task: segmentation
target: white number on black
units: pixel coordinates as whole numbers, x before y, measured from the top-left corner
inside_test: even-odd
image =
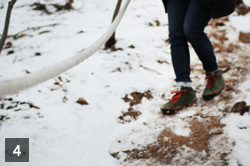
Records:
[[[13,154],[17,154],[17,156],[20,156],[21,152],[20,149],[20,145],[17,145],[13,152]]]

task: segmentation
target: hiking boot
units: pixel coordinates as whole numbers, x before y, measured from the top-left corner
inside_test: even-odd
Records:
[[[220,71],[218,71],[213,74],[206,74],[206,78],[205,79],[207,80],[207,84],[205,90],[204,90],[202,95],[203,99],[208,101],[209,100],[213,99],[216,96],[222,91],[225,86],[224,80]]]
[[[173,114],[182,109],[192,104],[196,101],[196,95],[194,90],[190,87],[181,87],[180,91],[176,91],[171,93],[176,95],[173,95],[172,99],[170,99],[168,103],[164,104],[161,109],[162,113],[166,115]]]

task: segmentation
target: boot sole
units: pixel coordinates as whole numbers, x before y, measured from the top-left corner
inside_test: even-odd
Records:
[[[171,115],[176,113],[181,110],[185,108],[193,105],[197,100],[197,98],[195,98],[195,99],[186,105],[173,109],[169,108],[170,109],[161,108],[161,111],[163,115]]]
[[[225,84],[218,92],[213,94],[207,95],[202,95],[203,99],[207,101],[211,100],[216,96],[220,94],[225,87]]]

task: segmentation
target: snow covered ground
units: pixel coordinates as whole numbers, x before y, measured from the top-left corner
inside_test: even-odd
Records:
[[[192,74],[194,85],[198,93],[199,101],[195,106],[188,108],[174,116],[162,116],[159,108],[169,97],[171,91],[175,89],[174,74],[171,63],[170,50],[168,40],[168,23],[161,0],[153,1],[133,0],[117,30],[116,36],[118,40],[116,46],[120,50],[113,52],[101,50],[79,65],[57,77],[31,88],[12,95],[3,97],[0,101],[0,165],[12,166],[17,163],[5,163],[4,152],[4,146],[5,138],[30,138],[30,163],[19,163],[19,165],[43,166],[48,165],[96,166],[125,165],[167,165],[152,159],[136,159],[128,161],[126,151],[134,149],[141,149],[155,142],[160,134],[165,128],[169,128],[177,135],[188,137],[191,132],[189,121],[190,117],[200,118],[205,115],[222,117],[221,123],[225,124],[223,136],[214,137],[210,147],[215,152],[232,151],[226,158],[230,166],[249,166],[250,144],[250,112],[246,113],[242,116],[236,113],[223,112],[226,102],[220,102],[220,97],[215,98],[216,104],[210,103],[206,104],[201,98],[201,91],[204,87],[204,75],[200,73],[201,66],[197,57],[191,48],[191,59],[194,70]],[[8,38],[6,42],[12,42],[12,47],[3,49],[0,58],[0,81],[28,74],[57,63],[74,55],[81,50],[87,47],[103,34],[110,24],[113,13],[117,0],[76,0],[73,4],[75,10],[58,12],[49,4],[56,3],[65,4],[64,0],[42,0],[38,2],[48,4],[48,10],[54,12],[50,16],[42,11],[35,11],[32,1],[18,0],[12,14],[9,35],[14,35],[28,28],[19,39]],[[237,53],[241,53],[241,58],[248,58],[250,45],[239,43],[238,38],[239,31],[250,32],[249,12],[246,16],[238,16],[234,13],[221,29],[226,29],[228,41],[226,43],[237,43],[240,47]],[[233,93],[233,98],[228,103],[227,107],[232,107],[235,102],[244,100],[250,106],[250,88],[249,84],[250,72],[245,77],[235,76],[236,80],[240,79],[244,81],[236,86],[241,92]],[[150,92],[152,97],[143,97],[140,103],[132,106],[123,98],[133,100],[132,92],[143,94]],[[222,53],[218,53],[218,59],[222,61],[226,58],[228,62],[237,63],[241,62],[234,51],[226,56]],[[0,24],[2,33],[8,0],[2,0],[0,4]],[[214,165],[212,161],[203,162],[194,158],[189,165]],[[125,116],[129,108],[140,113],[134,118],[130,116]],[[87,101],[89,105],[81,105],[75,102],[82,97]],[[184,165],[178,158],[178,154],[173,161],[172,165]],[[225,79],[231,79],[234,70],[225,73]],[[197,153],[189,150],[181,152],[186,156]],[[216,153],[210,155],[210,159],[216,161]],[[208,26],[207,33],[213,33],[213,29]],[[111,156],[119,151],[117,159]],[[248,68],[248,62],[243,67]],[[226,136],[228,141],[223,142]],[[204,152],[200,152],[201,157]]]

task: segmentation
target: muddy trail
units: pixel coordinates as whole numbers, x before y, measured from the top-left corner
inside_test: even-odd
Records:
[[[158,134],[153,136],[154,142],[144,145],[138,145],[138,148],[128,149],[124,149],[120,151],[112,151],[110,155],[119,160],[121,165],[140,165],[144,163],[143,165],[163,165],[168,164],[172,166],[192,165],[223,166],[228,165],[228,155],[231,153],[234,143],[223,131],[224,124],[219,121],[232,111],[241,114],[249,110],[244,102],[235,104],[236,97],[242,93],[237,86],[244,80],[250,65],[250,59],[248,55],[250,51],[247,39],[249,34],[238,33],[233,27],[224,25],[230,20],[223,18],[210,21],[208,28],[208,34],[213,44],[218,61],[219,67],[223,74],[226,83],[226,87],[221,94],[211,101],[204,101],[201,96],[205,83],[204,77],[205,74],[201,64],[192,64],[192,78],[194,88],[197,92],[198,101],[191,107],[167,117],[159,114],[159,119],[156,118],[154,122],[145,122],[145,126],[150,125],[154,130],[159,130]],[[126,124],[138,118],[143,111],[133,109],[133,106],[141,103],[142,98],[150,99],[154,97],[149,90],[143,93],[137,92],[130,93],[132,99],[128,99],[127,95],[122,99],[126,102],[130,102],[130,108],[123,115],[119,117],[120,122]],[[186,123],[185,127],[189,129],[189,136],[177,135],[174,131],[178,125],[178,120]],[[239,36],[239,42],[228,39],[227,33],[232,31]],[[128,143],[128,141],[118,141],[118,146],[122,147],[123,142]],[[164,93],[162,97],[167,100]],[[131,141],[130,144],[137,144]],[[145,138],[149,135],[145,133]],[[184,113],[190,111],[192,113]]]

